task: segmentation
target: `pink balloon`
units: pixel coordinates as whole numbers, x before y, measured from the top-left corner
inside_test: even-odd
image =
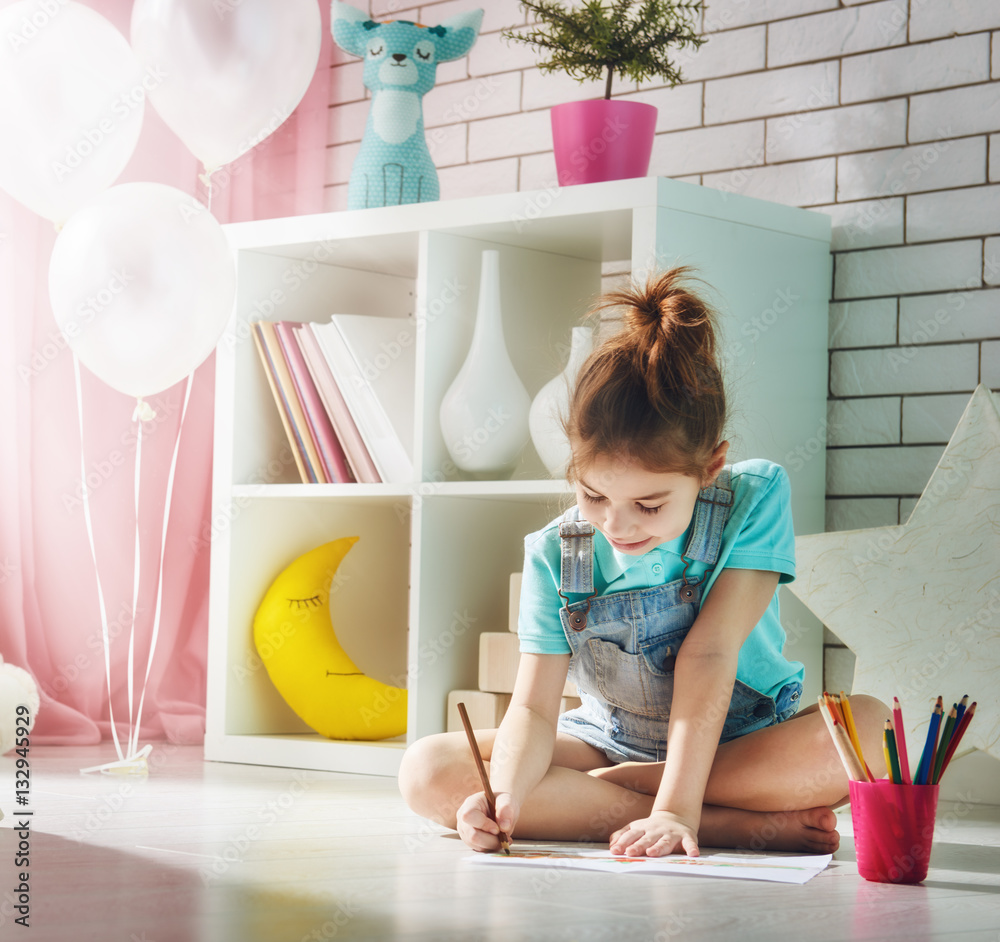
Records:
[[[307,90],[317,66],[322,36],[321,18],[317,0],[135,0],[131,23],[132,46],[142,66],[162,76],[162,81],[150,91],[150,101],[160,116],[210,172],[234,160],[272,133],[290,115]]]

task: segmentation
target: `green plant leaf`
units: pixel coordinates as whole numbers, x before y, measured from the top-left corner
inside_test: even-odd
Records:
[[[656,76],[672,87],[684,80],[681,71],[668,54],[674,49],[700,47],[706,40],[697,32],[703,10],[703,0],[587,0],[573,8],[560,0],[521,0],[521,7],[534,17],[526,28],[503,30],[504,39],[533,46],[546,56],[537,65],[542,72],[562,71],[578,81],[605,79],[605,98],[610,98],[612,81],[616,74],[640,84]]]

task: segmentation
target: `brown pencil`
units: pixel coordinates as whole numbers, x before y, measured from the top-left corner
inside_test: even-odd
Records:
[[[457,706],[480,777],[487,802],[489,815],[496,823],[496,814],[495,797],[491,787],[483,761],[467,712],[464,702],[459,702]],[[510,840],[504,832],[500,831],[499,835],[501,847],[506,855],[510,855]]]

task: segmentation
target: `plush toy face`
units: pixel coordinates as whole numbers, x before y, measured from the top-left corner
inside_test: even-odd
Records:
[[[332,6],[332,32],[335,42],[348,53],[364,58],[364,85],[374,92],[388,88],[406,88],[421,96],[434,86],[437,63],[457,59],[466,54],[475,42],[483,15],[481,9],[459,14],[432,28],[405,20],[377,22],[345,3],[335,2]]]
[[[403,87],[422,96],[434,85],[436,73],[435,45],[430,36],[420,36],[419,33],[431,33],[425,28],[415,27],[411,23],[395,22],[379,25],[373,29],[366,44],[364,72],[364,85],[374,91],[389,88]]]

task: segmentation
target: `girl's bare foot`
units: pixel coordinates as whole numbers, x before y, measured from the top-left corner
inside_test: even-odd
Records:
[[[829,807],[821,807],[791,811],[759,812],[720,806],[704,805],[699,832],[699,843],[703,846],[740,848],[754,850],[779,850],[825,854],[835,852],[839,846],[839,834],[836,829],[836,816]],[[624,762],[615,766],[591,770],[589,774],[642,794],[656,794],[663,771],[663,763]]]
[[[814,854],[827,854],[835,852],[839,846],[839,834],[836,829],[836,815],[827,806],[794,811],[758,812],[719,806],[704,805],[699,832],[699,845],[718,847],[734,847],[742,849],[796,851]]]

